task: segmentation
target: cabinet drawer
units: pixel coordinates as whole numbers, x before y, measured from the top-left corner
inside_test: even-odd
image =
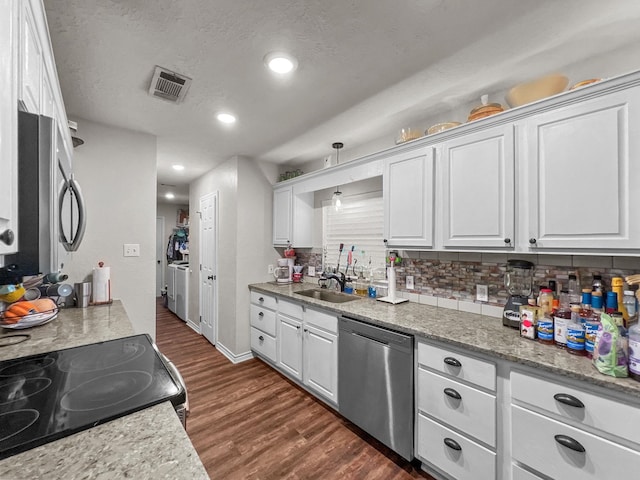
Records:
[[[307,307],[305,311],[304,316],[305,323],[310,324],[327,331],[336,334],[338,333],[337,322],[337,316],[334,314],[330,314],[315,310]]]
[[[460,435],[419,413],[418,418],[418,436],[417,455],[424,461],[428,462],[457,480],[496,480],[496,454],[491,451]],[[445,441],[450,443],[451,440],[459,445],[460,450],[456,450],[447,445]]]
[[[269,335],[251,326],[251,348],[258,353],[275,363],[277,358],[276,353],[276,341],[275,337]]]
[[[418,359],[419,363],[429,368],[436,370],[452,377],[472,383],[495,392],[496,386],[496,368],[494,363],[482,360],[463,354],[451,351],[428,344],[420,342],[418,345]]]
[[[530,472],[515,464],[512,464],[512,480],[543,480],[542,478]]]
[[[496,442],[496,398],[492,395],[454,381],[423,369],[418,368],[418,408],[422,411],[451,426],[495,448]],[[460,399],[452,398],[459,395]]]
[[[250,303],[268,308],[272,310],[276,310],[277,306],[277,301],[275,297],[259,292],[251,291],[250,298]]]
[[[251,325],[274,337],[276,336],[276,323],[275,312],[255,305],[250,305]]]
[[[640,445],[640,430],[635,422],[628,420],[640,418],[640,407],[636,407],[612,400],[565,385],[525,374],[517,371],[511,371],[511,380],[512,398],[566,418],[634,442]],[[585,407],[569,406],[561,400],[572,402],[566,396],[570,396],[580,401]]]
[[[603,480],[617,480],[630,477],[629,466],[640,465],[640,453],[620,445],[517,406],[512,405],[512,456],[517,460],[550,477],[560,479]],[[558,436],[564,436],[571,441],[578,442],[585,452],[579,452],[557,442]]]
[[[278,313],[282,313],[302,321],[303,313],[303,309],[302,305],[285,300],[280,298],[278,302]]]

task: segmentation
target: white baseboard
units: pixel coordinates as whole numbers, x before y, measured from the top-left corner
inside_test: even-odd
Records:
[[[233,354],[229,349],[219,342],[217,342],[215,346],[221,353],[233,363],[236,364],[254,358],[253,353],[250,351],[237,355]]]
[[[188,319],[186,323],[187,325],[188,326],[193,329],[196,333],[201,334],[200,325],[201,324],[193,322],[191,319]]]

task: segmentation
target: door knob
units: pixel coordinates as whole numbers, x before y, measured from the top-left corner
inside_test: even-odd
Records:
[[[505,238],[504,241],[505,244],[509,244],[511,243],[511,239],[509,238]]]
[[[534,238],[530,238],[529,241],[530,244],[533,245],[537,243],[537,240]]]
[[[6,230],[0,234],[0,240],[4,243],[9,246],[12,245],[15,239],[15,235],[13,231],[10,229]]]

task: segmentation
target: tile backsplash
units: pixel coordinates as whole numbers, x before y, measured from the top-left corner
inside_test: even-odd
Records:
[[[547,284],[549,280],[556,280],[559,285],[565,285],[570,274],[576,274],[581,287],[591,286],[593,274],[601,274],[606,287],[610,287],[612,277],[623,277],[640,272],[640,257],[575,256],[567,255],[513,255],[509,254],[399,251],[403,258],[402,265],[396,268],[397,289],[404,297],[409,293],[467,302],[475,302],[477,284],[488,285],[489,301],[485,304],[502,307],[505,303],[508,295],[503,283],[503,278],[507,260],[517,258],[530,261],[535,264],[534,287]],[[307,266],[312,264],[319,273],[322,268],[322,254],[297,250],[297,263]],[[407,275],[414,276],[414,288],[410,290],[405,289]]]

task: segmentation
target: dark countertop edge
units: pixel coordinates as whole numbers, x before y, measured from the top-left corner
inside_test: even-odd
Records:
[[[290,288],[279,286],[264,287],[263,284],[249,284],[249,289],[272,295],[278,295],[312,307],[316,307],[333,312],[339,315],[343,315],[375,325],[447,344],[462,350],[500,359],[531,368],[540,369],[552,374],[561,375],[576,380],[607,389],[612,389],[624,394],[640,397],[640,393],[633,380],[626,378],[617,378],[601,374],[594,367],[593,372],[598,375],[591,376],[563,368],[557,365],[544,363],[536,359],[505,353],[495,349],[482,347],[475,344],[459,341],[453,338],[398,324],[386,322],[382,320],[351,312],[340,308],[339,305],[349,305],[350,302],[343,304],[335,304],[302,296],[294,296],[290,294]],[[413,303],[413,304],[425,308],[425,315],[442,310],[453,312],[463,320],[472,321],[476,320],[499,322],[499,319],[478,314]],[[628,385],[617,383],[618,380],[633,382]],[[311,284],[304,284],[308,288],[318,288]],[[381,308],[390,307],[386,304],[382,304]]]

